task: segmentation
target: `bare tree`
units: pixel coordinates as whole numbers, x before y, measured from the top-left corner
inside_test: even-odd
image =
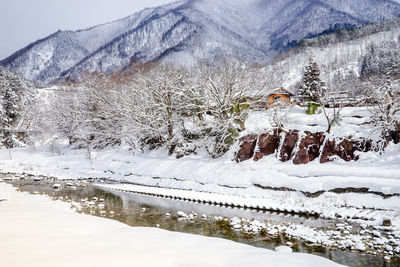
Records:
[[[336,90],[340,88],[340,81],[337,81],[336,85],[332,85],[334,90],[321,96],[318,103],[322,111],[327,123],[327,128],[326,132],[329,134],[334,126],[339,126],[342,121],[342,111],[349,101],[349,97],[348,92]]]
[[[158,65],[138,71],[119,87],[119,101],[121,104],[121,110],[126,132],[136,137],[132,142],[140,146],[148,144],[156,146],[167,144],[172,152],[174,143],[180,138],[183,126],[183,118],[191,112],[194,108],[190,97],[193,90],[188,73],[183,69],[177,69],[164,65]]]
[[[288,129],[287,129],[286,125],[291,122],[290,117],[291,112],[292,114],[293,108],[293,104],[284,102],[285,101],[279,101],[277,102],[276,102],[268,108],[267,113],[268,113],[269,121],[272,127],[280,129],[283,132],[288,133]]]
[[[111,145],[127,144],[135,149],[166,147],[170,153],[175,153],[177,146],[181,152],[183,147],[187,147],[191,150],[198,145],[206,148],[212,156],[217,157],[226,152],[245,128],[245,121],[251,109],[261,102],[266,95],[266,86],[270,81],[266,73],[254,68],[249,68],[239,62],[226,62],[219,68],[202,66],[191,70],[153,63],[144,65],[127,74],[117,74],[110,77],[100,74],[86,74],[80,83],[62,86],[50,95],[42,126],[43,132],[47,132],[47,136],[58,138],[66,138],[73,147],[87,148],[90,156],[90,150]]]
[[[333,126],[339,126],[342,120],[341,111],[343,110],[344,106],[343,104],[337,104],[339,105],[334,104],[333,107],[334,108],[327,109],[324,105],[322,108],[324,116],[327,122],[328,127],[326,131],[328,133],[330,133]]]
[[[374,129],[380,132],[382,136],[386,136],[392,131],[400,131],[400,83],[399,74],[395,72],[393,68],[389,70],[385,78],[380,79],[380,84],[373,89],[370,93],[371,97],[370,97],[372,104],[369,109],[371,114],[371,123]]]
[[[102,148],[111,145],[119,144],[121,138],[117,110],[115,107],[115,95],[108,78],[101,74],[86,74],[82,82],[78,84],[71,84],[60,86],[49,93],[48,98],[48,103],[42,113],[43,120],[41,121],[42,132],[46,133],[46,138],[58,139],[63,140],[65,137],[73,147],[84,148],[88,149],[89,156],[91,149]]]
[[[251,107],[256,105],[259,101],[266,89],[265,82],[267,80],[260,77],[260,73],[248,68],[239,61],[232,62],[224,62],[217,70],[213,68],[203,66],[202,71],[201,84],[205,89],[208,110],[208,114],[213,118],[214,123],[212,131],[215,137],[212,148],[209,152],[215,157],[219,156],[227,151],[229,147],[236,139],[241,131],[245,128],[244,123],[247,117]]]

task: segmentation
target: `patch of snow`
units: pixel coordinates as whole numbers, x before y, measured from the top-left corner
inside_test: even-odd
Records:
[[[280,247],[276,247],[275,250],[276,252],[283,253],[292,253],[292,249],[290,247],[286,246],[278,246]]]

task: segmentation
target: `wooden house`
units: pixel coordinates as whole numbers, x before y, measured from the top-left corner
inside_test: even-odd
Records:
[[[272,106],[273,105],[278,102],[289,103],[291,103],[291,98],[295,95],[290,92],[282,88],[280,88],[275,90],[270,94],[268,96],[268,107]]]

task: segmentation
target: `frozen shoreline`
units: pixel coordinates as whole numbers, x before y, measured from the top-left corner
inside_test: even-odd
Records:
[[[270,262],[273,267],[277,263],[281,266],[341,266],[323,258],[307,254],[276,252],[264,249],[256,248],[226,240],[165,231],[153,228],[134,228],[112,220],[74,213],[70,208],[70,204],[51,200],[47,197],[18,192],[10,185],[0,182],[0,198],[5,200],[0,202],[0,213],[5,215],[7,219],[0,222],[0,255],[4,266],[89,266],[108,266],[117,264],[138,264],[144,266],[262,266]]]

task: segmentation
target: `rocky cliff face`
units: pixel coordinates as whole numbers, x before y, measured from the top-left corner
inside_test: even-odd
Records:
[[[27,79],[43,83],[50,83],[60,78],[75,78],[85,71],[111,72],[120,70],[138,62],[161,60],[178,64],[191,64],[200,59],[218,59],[228,55],[233,55],[257,62],[266,62],[292,42],[327,30],[359,25],[395,17],[400,15],[400,5],[390,0],[283,0],[276,1],[261,0],[184,0],[163,6],[144,10],[124,19],[78,31],[59,31],[24,48],[0,62],[1,65],[14,72],[18,72]]]
[[[238,163],[250,159],[257,161],[266,156],[275,155],[280,161],[285,162],[292,160],[293,164],[306,164],[318,159],[320,163],[324,163],[332,161],[337,158],[347,161],[359,160],[358,152],[367,152],[376,149],[371,140],[352,140],[351,137],[333,138],[327,137],[325,133],[321,132],[314,133],[306,131],[302,132],[295,130],[284,133],[276,129],[272,132],[259,135],[252,135],[246,136],[240,139],[240,147],[236,154],[235,159]],[[400,143],[400,132],[391,132],[379,146],[385,148],[389,142]]]

